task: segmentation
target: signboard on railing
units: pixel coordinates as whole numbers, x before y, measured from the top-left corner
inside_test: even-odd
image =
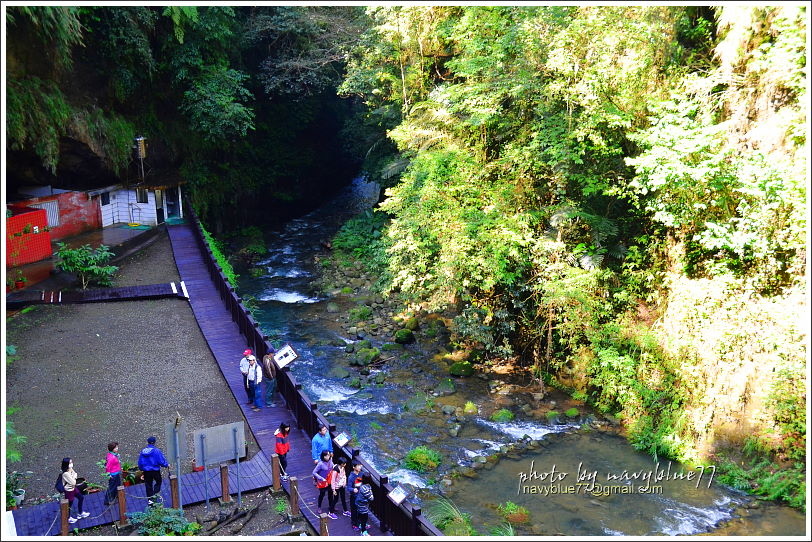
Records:
[[[287,365],[299,357],[298,353],[295,350],[288,342],[275,353],[273,357],[277,364],[280,369]]]
[[[399,505],[406,499],[407,495],[402,486],[397,486],[390,492],[389,492],[388,496],[395,504]]]

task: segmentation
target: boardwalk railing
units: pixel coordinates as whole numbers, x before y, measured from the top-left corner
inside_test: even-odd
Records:
[[[389,482],[388,477],[380,474],[359,455],[361,451],[347,447],[334,446],[335,456],[345,457],[350,464],[354,460],[361,463],[365,471],[371,475],[374,499],[371,504],[373,512],[380,522],[382,531],[390,531],[397,536],[443,536],[443,533],[422,515],[420,507],[404,501],[399,505],[386,496],[394,487]],[[193,211],[191,205],[186,205],[187,217],[192,223],[194,233],[213,281],[232,318],[259,360],[272,350],[267,336],[261,332],[259,325],[248,312],[237,294],[226,278],[203,235],[198,218]],[[328,421],[318,409],[317,403],[312,402],[302,390],[302,385],[298,383],[287,367],[277,371],[277,390],[285,399],[300,429],[304,429],[311,437],[323,426],[327,426],[332,439],[337,435],[336,426]]]

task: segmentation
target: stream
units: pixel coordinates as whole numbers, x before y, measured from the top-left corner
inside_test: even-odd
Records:
[[[789,507],[766,503],[710,480],[711,472],[698,473],[671,463],[669,474],[693,473],[693,479],[665,479],[668,460],[655,464],[650,456],[637,452],[625,440],[584,414],[549,424],[543,416],[532,415],[534,405],[525,386],[505,384],[495,376],[476,375],[454,380],[456,391],[449,395],[435,394],[436,383],[449,376],[446,367],[432,358],[444,338],[443,328],[435,339],[419,335],[418,343],[385,351],[386,363],[372,366],[364,385],[358,386],[358,367],[349,367],[347,348],[359,339],[349,334],[343,316],[363,299],[376,305],[390,318],[397,315],[376,294],[355,290],[355,295],[339,294],[341,284],[325,293],[314,282],[321,274],[320,261],[330,256],[320,242],[330,239],[345,220],[375,204],[380,188],[358,177],[330,202],[303,217],[292,220],[276,231],[264,232],[269,252],[257,265],[262,273],[241,272],[239,287],[242,297],[255,299],[253,315],[275,344],[290,342],[301,356],[290,367],[303,389],[338,428],[351,436],[366,460],[408,490],[411,499],[427,508],[440,492],[471,517],[473,525],[482,535],[503,522],[496,505],[510,501],[529,509],[529,520],[517,528],[517,535],[685,535],[707,533],[718,535],[804,535],[806,520],[803,514]],[[419,444],[441,451],[443,462],[439,473],[421,473],[403,467],[402,457]],[[509,408],[517,416],[512,422],[495,423],[488,418],[497,408]],[[391,335],[373,330],[364,336],[377,347],[392,342]],[[461,411],[468,401],[476,406],[477,413]],[[559,398],[557,409],[566,410],[568,400]],[[647,474],[661,480],[641,480]]]

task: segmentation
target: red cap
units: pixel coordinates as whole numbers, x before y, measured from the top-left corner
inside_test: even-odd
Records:
[[[245,355],[243,356],[247,356],[252,354],[252,350],[250,349],[246,349],[243,354]]]

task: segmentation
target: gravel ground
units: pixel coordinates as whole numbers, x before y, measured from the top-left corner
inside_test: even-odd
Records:
[[[189,455],[181,470],[188,473],[192,466],[192,433],[196,429],[245,420],[201,333],[187,300],[164,299],[86,304],[35,306],[6,320],[7,344],[17,345],[19,358],[6,366],[6,404],[20,408],[11,418],[18,432],[28,438],[21,447],[22,461],[9,465],[9,470],[33,471],[26,484],[26,502],[54,494],[53,485],[62,457],[72,456],[78,475],[106,486],[106,482],[95,463],[105,457],[108,441],[118,440],[122,459],[135,462],[148,435],[157,435],[159,447],[165,450],[165,428],[178,411],[186,423]],[[179,281],[168,236],[163,232],[155,242],[123,261],[115,285],[122,286]],[[241,535],[271,529],[273,522],[242,530]],[[250,458],[258,449],[252,434],[247,431]],[[96,529],[91,534],[107,534]]]

